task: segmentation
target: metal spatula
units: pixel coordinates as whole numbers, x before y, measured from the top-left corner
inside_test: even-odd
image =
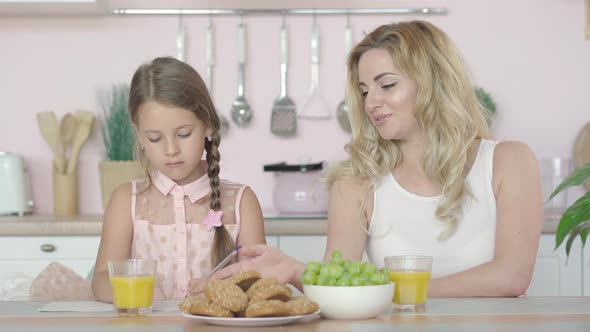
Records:
[[[320,33],[316,22],[316,18],[314,14],[313,20],[313,24],[311,36],[311,82],[309,94],[302,108],[298,114],[299,118],[308,119],[329,119],[331,115],[328,109],[327,102],[320,92],[319,74],[320,56]]]
[[[210,94],[213,99],[213,90],[214,86],[213,83],[213,75],[215,63],[214,46],[214,38],[213,25],[210,17],[209,25],[207,26],[206,39],[206,50],[207,72],[207,81],[206,83]],[[226,134],[229,129],[229,122],[226,117],[217,110],[220,120],[220,135],[223,136]]]
[[[340,126],[345,132],[350,133],[351,131],[351,126],[348,115],[348,108],[344,100],[340,102],[337,108],[337,119]],[[345,58],[347,60],[350,49],[352,45],[352,33],[348,16],[345,28],[344,37],[344,42]],[[347,72],[346,65],[345,68],[345,77],[346,79]]]
[[[271,116],[271,132],[277,136],[290,137],[295,136],[297,131],[297,116],[294,102],[287,95],[287,81],[288,59],[288,48],[287,29],[284,20],[280,32],[281,73],[281,88],[280,95],[276,100],[273,105]]]
[[[245,71],[246,52],[245,37],[245,26],[241,20],[238,29],[238,94],[232,104],[231,115],[232,119],[236,125],[243,128],[249,126],[252,118],[252,111],[245,97],[245,77],[244,79]]]

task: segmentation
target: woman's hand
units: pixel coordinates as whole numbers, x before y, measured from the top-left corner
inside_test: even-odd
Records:
[[[275,277],[281,285],[289,283],[298,288],[302,288],[299,279],[305,268],[304,264],[285,254],[276,248],[265,245],[253,245],[239,249],[238,262],[222,269],[214,274],[208,280],[200,279],[194,279],[189,282],[190,294],[197,294],[203,291],[206,281],[228,278],[239,272],[243,271],[254,270],[260,273],[263,278],[270,277]]]

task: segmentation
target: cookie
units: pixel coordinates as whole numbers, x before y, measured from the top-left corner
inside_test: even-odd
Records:
[[[234,314],[230,311],[214,303],[209,302],[195,297],[189,297],[184,300],[180,303],[179,307],[183,311],[190,314],[197,315],[216,317],[234,317]]]
[[[246,293],[250,299],[254,293],[258,290],[272,285],[278,285],[278,280],[274,277],[270,277],[268,278],[264,278],[260,279],[253,284],[252,285],[246,292]]]
[[[252,317],[266,317],[285,316],[289,316],[289,310],[285,302],[278,300],[263,300],[249,305],[245,312],[245,316],[249,318]]]
[[[251,294],[253,295],[250,298],[249,304],[255,303],[260,301],[269,300],[279,300],[285,302],[289,301],[291,299],[292,293],[291,289],[285,286],[277,285],[269,285],[271,286],[260,288]]]
[[[319,306],[314,302],[304,297],[298,297],[286,302],[286,304],[291,316],[292,315],[305,315],[313,313],[319,310]]]
[[[217,280],[207,283],[205,289],[205,294],[210,301],[224,308],[233,312],[239,312],[245,310],[248,304],[248,297],[240,287],[226,280]]]
[[[243,271],[238,273],[227,279],[229,281],[235,284],[239,287],[244,291],[246,291],[256,282],[261,279],[260,275],[257,271],[251,270],[249,271]]]

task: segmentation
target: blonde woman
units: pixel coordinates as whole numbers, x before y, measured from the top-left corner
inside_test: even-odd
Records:
[[[347,101],[350,111],[352,138],[346,149],[349,159],[335,166],[327,176],[330,192],[328,239],[325,260],[329,259],[333,250],[340,249],[346,259],[360,260],[365,251],[371,262],[382,268],[385,255],[433,255],[433,276],[429,288],[429,297],[501,296],[520,296],[528,289],[533,271],[543,216],[543,205],[538,164],[534,155],[526,145],[515,141],[497,142],[488,140],[487,111],[480,105],[460,54],[444,32],[427,22],[415,21],[380,26],[369,34],[351,51],[348,60]],[[278,250],[262,246],[242,249],[242,255],[252,259],[230,267],[215,277],[224,277],[242,268],[255,268],[266,274],[281,274],[297,285],[297,279],[304,269],[303,264],[281,254]]]

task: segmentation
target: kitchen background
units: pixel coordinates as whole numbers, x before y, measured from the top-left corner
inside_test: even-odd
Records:
[[[449,34],[463,54],[476,84],[489,92],[498,105],[491,138],[498,140],[520,140],[530,145],[538,158],[559,157],[571,158],[575,136],[590,119],[590,40],[585,39],[585,0],[537,1],[533,0],[511,1],[432,0],[428,1],[391,1],[391,7],[427,7],[447,8],[448,15],[350,15],[355,43],[359,41],[363,34],[382,24],[399,20],[425,19],[439,26]],[[0,150],[22,154],[31,170],[36,214],[50,214],[53,210],[51,150],[40,135],[35,116],[37,112],[51,110],[60,118],[66,113],[81,109],[100,113],[96,90],[116,83],[129,82],[132,74],[140,64],[158,56],[176,54],[177,16],[0,16]],[[279,94],[280,83],[279,32],[282,17],[274,16],[244,16],[247,32],[246,97],[254,112],[250,127],[240,128],[233,124],[222,142],[222,177],[251,185],[265,210],[272,209],[273,173],[263,173],[263,164],[285,161],[290,163],[332,161],[345,157],[343,147],[349,136],[339,127],[335,114],[338,103],[344,98],[344,15],[316,17],[321,35],[320,93],[326,98],[331,120],[299,120],[297,137],[284,139],[270,133],[270,116],[273,102]],[[240,16],[212,16],[216,39],[216,65],[214,75],[214,100],[219,111],[229,119],[231,104],[237,93],[237,27]],[[289,30],[289,93],[300,111],[308,94],[309,84],[311,15],[286,17]],[[105,154],[99,127],[97,126],[81,152],[79,166],[79,206],[81,214],[100,214],[102,209],[98,164]],[[183,22],[187,30],[187,61],[205,76],[205,32],[210,18],[206,16],[184,16]],[[573,201],[582,191],[577,188],[570,190],[568,201]]]

